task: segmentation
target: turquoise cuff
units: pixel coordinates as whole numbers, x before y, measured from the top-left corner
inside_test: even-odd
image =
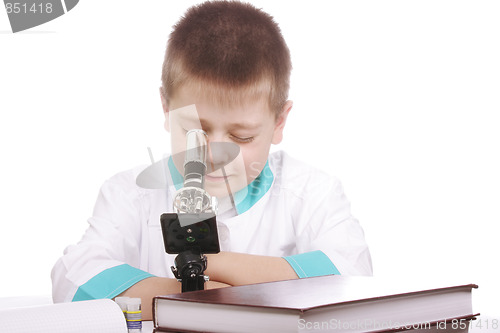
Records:
[[[335,274],[340,276],[340,273],[334,264],[330,260],[323,252],[318,250],[319,251],[315,251],[284,257],[283,257],[291,266],[299,277],[302,278]]]
[[[72,300],[73,301],[78,301],[108,298],[112,298],[120,294],[138,282],[146,278],[155,276],[126,264],[122,264],[105,270],[95,276],[79,287]]]

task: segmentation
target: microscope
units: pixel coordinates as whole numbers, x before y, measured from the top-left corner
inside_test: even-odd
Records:
[[[214,254],[220,252],[216,218],[217,208],[217,199],[209,195],[204,189],[204,180],[207,169],[207,158],[208,136],[202,129],[194,129],[187,132],[186,137],[186,148],[184,164],[184,180],[183,187],[176,192],[174,200],[174,213],[165,213],[161,215],[160,220],[166,253],[177,254],[174,264],[171,268],[174,275],[182,284],[182,292],[200,290],[204,290],[204,284],[209,278],[204,273],[207,267],[207,257],[203,254]]]

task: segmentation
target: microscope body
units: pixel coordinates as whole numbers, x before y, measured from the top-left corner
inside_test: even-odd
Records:
[[[204,176],[206,172],[207,136],[203,130],[191,130],[186,134],[187,146],[184,167],[184,187],[178,190],[174,199],[174,209],[177,213],[165,213],[161,215],[160,220],[164,242],[165,251],[170,254],[178,254],[175,259],[174,264],[171,268],[174,275],[182,284],[182,291],[204,290],[204,284],[209,278],[203,274],[207,267],[207,259],[204,253],[211,254],[220,252],[216,218],[217,204],[216,198],[209,195],[204,189]]]

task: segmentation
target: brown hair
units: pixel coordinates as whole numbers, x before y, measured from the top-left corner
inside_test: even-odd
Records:
[[[162,92],[167,102],[182,85],[189,84],[199,92],[219,103],[234,104],[250,98],[267,97],[271,109],[278,115],[287,100],[291,67],[290,53],[279,28],[270,15],[248,4],[235,1],[209,1],[199,5],[191,7],[174,27],[168,42],[162,72]]]

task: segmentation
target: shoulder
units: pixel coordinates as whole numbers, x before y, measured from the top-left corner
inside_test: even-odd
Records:
[[[276,200],[279,200],[290,214],[296,229],[300,233],[308,231],[314,234],[319,230],[325,230],[337,225],[342,222],[351,220],[350,203],[345,194],[341,183],[337,178],[319,169],[297,160],[282,152],[272,153],[269,161],[271,170],[274,172],[275,177],[271,197]]]
[[[116,185],[128,187],[140,190],[141,188],[136,183],[136,179],[139,174],[147,167],[146,165],[136,166],[136,167],[121,171],[108,178],[105,182]]]
[[[101,192],[109,192],[119,195],[127,197],[130,199],[133,198],[143,197],[152,191],[138,186],[136,181],[138,176],[148,165],[141,165],[133,168],[121,171],[115,174],[106,180],[104,182],[101,188]]]
[[[125,220],[129,220],[131,224],[135,223],[131,220],[139,220],[146,221],[152,210],[159,213],[167,211],[166,203],[167,201],[167,191],[164,189],[148,189],[140,187],[136,182],[137,177],[146,166],[139,166],[134,168],[119,172],[109,178],[102,184],[94,208],[94,216],[100,216],[115,221],[120,220],[123,224]]]
[[[336,177],[306,163],[298,160],[292,157],[283,151],[277,151],[269,155],[269,165],[275,178],[275,186],[300,198],[308,197],[319,192],[323,193],[342,187],[339,181]]]

